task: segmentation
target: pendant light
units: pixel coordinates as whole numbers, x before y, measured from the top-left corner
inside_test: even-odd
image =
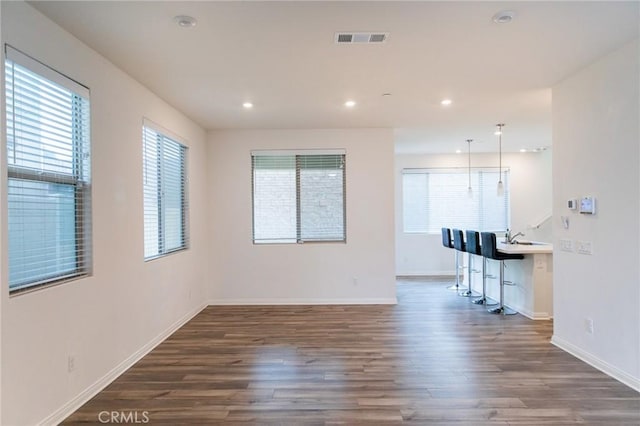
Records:
[[[504,196],[504,185],[502,179],[502,141],[501,143],[502,135],[502,129],[505,125],[504,123],[500,123],[496,125],[497,129],[495,134],[499,136],[499,179],[497,187],[497,196]]]
[[[466,141],[468,144],[468,188],[467,193],[469,198],[473,198],[473,192],[471,184],[471,142],[473,142],[473,139],[467,139]]]

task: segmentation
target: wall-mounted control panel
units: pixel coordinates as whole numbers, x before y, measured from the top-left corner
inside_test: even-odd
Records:
[[[595,207],[596,201],[594,197],[590,196],[584,196],[578,199],[567,199],[567,207],[569,210],[576,211],[583,214],[595,215]]]
[[[592,215],[595,214],[595,200],[593,197],[587,196],[586,197],[582,197],[580,200],[579,211],[581,214],[588,214]]]

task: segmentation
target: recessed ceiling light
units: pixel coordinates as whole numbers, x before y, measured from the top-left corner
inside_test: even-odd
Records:
[[[450,105],[452,104],[452,100],[450,99],[444,99],[441,101],[441,105],[446,106]]]
[[[356,102],[352,100],[349,100],[345,102],[344,105],[349,108],[353,108],[356,104]]]
[[[520,150],[521,153],[526,153],[527,151],[528,150],[523,148],[521,149]]]
[[[455,153],[456,151],[456,154],[460,154],[462,152],[461,149],[456,149]]]
[[[504,24],[512,22],[515,16],[515,12],[514,11],[504,10],[506,11],[501,11],[495,14],[492,18],[493,22],[500,24]]]
[[[253,104],[250,102],[245,102],[241,105],[246,109],[248,109],[253,108]]]
[[[173,21],[179,26],[184,28],[188,28],[195,27],[197,24],[197,20],[193,17],[186,15],[178,15],[173,18]]]

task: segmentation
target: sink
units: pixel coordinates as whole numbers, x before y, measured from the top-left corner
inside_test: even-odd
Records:
[[[515,244],[522,245],[546,245],[548,244],[543,242],[525,241],[515,241]]]

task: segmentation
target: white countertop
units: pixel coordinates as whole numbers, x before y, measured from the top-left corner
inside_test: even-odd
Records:
[[[497,247],[497,251],[508,254],[526,254],[549,253],[553,253],[553,245],[549,243],[533,242],[535,243],[530,245],[520,244],[506,244],[498,241]]]

